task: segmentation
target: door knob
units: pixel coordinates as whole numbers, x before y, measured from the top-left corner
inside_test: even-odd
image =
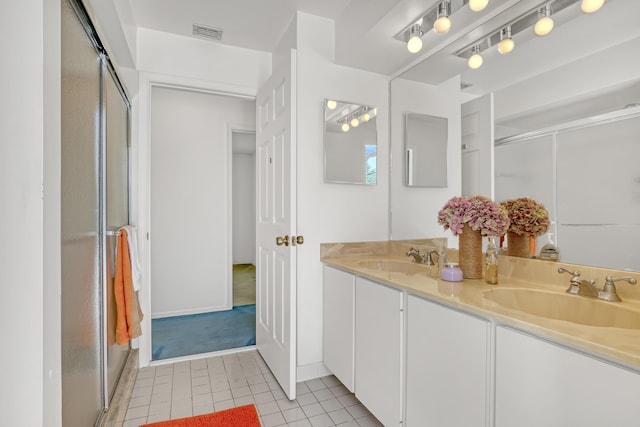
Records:
[[[304,243],[304,237],[300,235],[298,236],[292,236],[292,246],[301,245]]]
[[[285,245],[285,246],[289,246],[289,237],[290,236],[286,235],[283,237],[279,237],[281,236],[276,237],[276,245],[280,246]]]

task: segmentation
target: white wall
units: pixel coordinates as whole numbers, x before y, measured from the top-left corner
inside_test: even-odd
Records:
[[[559,103],[565,103],[569,100],[579,100],[584,96],[606,91],[626,82],[637,81],[640,71],[640,56],[628,54],[637,49],[638,39],[633,39],[611,48],[603,50],[575,61],[563,65],[545,73],[539,74],[495,93],[495,117],[497,121],[512,117],[517,117],[530,111],[542,111]]]
[[[233,238],[233,254],[232,258],[233,264],[255,264],[256,252],[256,180],[255,133],[234,132],[232,139],[234,149],[232,167],[232,196],[233,202],[232,206]],[[244,149],[237,149],[238,146],[243,147],[251,146],[252,150]]]
[[[450,232],[444,230],[437,222],[437,213],[451,197],[460,195],[461,189],[461,127],[460,84],[459,77],[455,77],[438,86],[429,85],[401,79],[394,80],[391,85],[391,103],[392,107],[391,122],[392,139],[391,144],[391,155],[392,159],[390,191],[391,221],[391,235],[393,239],[411,239],[429,237],[449,237],[451,247],[456,245]],[[404,114],[410,112],[448,118],[447,188],[430,188],[408,187],[404,185]]]
[[[4,238],[0,250],[0,322],[3,326],[3,349],[0,353],[0,409],[3,425],[56,426],[61,425],[60,326],[60,299],[59,256],[59,218],[55,213],[59,205],[59,173],[60,121],[60,1],[25,0],[20,2],[4,2],[0,8],[0,25],[5,36],[0,39],[0,46],[5,60],[0,73],[0,155],[0,234]],[[47,178],[43,202],[43,172]],[[24,23],[36,23],[25,32]]]
[[[230,126],[237,124],[247,127],[255,125],[255,101],[207,93],[156,87],[151,95],[151,275],[152,317],[197,313],[231,308],[230,284],[232,263],[230,251],[231,245],[231,170]]]
[[[389,89],[387,78],[381,75],[335,65],[333,61],[334,37],[334,21],[298,12],[297,19],[297,171],[297,233],[304,236],[306,242],[298,248],[297,282],[298,306],[298,355],[299,374],[305,365],[312,365],[322,362],[322,273],[319,245],[324,242],[374,240],[385,240],[388,236],[388,163],[389,129],[388,125]],[[378,184],[374,186],[323,183],[323,101],[326,97],[377,107],[378,163]]]
[[[271,55],[267,53],[228,46],[210,41],[170,34],[152,30],[139,28],[137,39],[137,59],[136,64],[138,70],[212,82],[216,82],[243,87],[257,88],[270,76],[271,64]]]

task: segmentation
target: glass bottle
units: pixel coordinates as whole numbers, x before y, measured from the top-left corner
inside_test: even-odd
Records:
[[[486,283],[491,284],[498,284],[498,256],[493,237],[488,237],[488,243],[485,255],[484,270],[484,275]]]

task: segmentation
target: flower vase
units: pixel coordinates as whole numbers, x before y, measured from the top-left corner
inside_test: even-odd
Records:
[[[525,233],[526,234],[517,234],[513,232],[507,232],[507,255],[510,256],[529,258],[530,256],[530,235]]]
[[[482,238],[480,230],[476,231],[466,224],[463,227],[462,234],[459,235],[459,265],[463,273],[464,279],[481,279],[482,277],[483,264],[482,247]]]

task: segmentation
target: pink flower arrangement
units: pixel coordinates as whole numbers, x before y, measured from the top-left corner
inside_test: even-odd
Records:
[[[531,198],[524,197],[513,199],[502,201],[501,204],[507,211],[510,221],[509,232],[513,232],[519,235],[526,234],[536,237],[545,233],[548,229],[550,225],[549,215],[547,210],[542,204]]]
[[[451,229],[454,235],[461,235],[465,223],[473,230],[480,231],[483,236],[497,236],[505,234],[509,227],[509,218],[504,208],[499,204],[483,196],[474,196],[470,197],[455,197],[449,200],[442,209],[438,212],[438,223],[444,226],[444,230]]]

